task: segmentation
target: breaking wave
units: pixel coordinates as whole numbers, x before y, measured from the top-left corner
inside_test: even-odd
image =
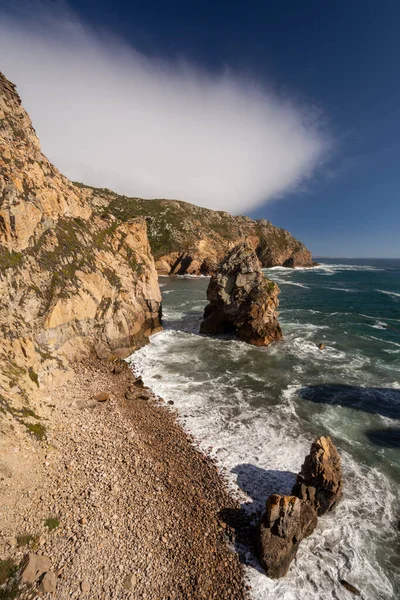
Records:
[[[383,294],[385,294],[391,296],[395,298],[400,298],[400,293],[395,292],[391,291],[381,290],[376,290],[379,292]]]

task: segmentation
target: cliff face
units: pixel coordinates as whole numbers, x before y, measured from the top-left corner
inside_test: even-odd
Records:
[[[255,221],[246,216],[233,216],[228,213],[199,207],[185,202],[173,200],[146,200],[121,196],[109,190],[90,188],[80,183],[76,186],[92,193],[97,211],[113,215],[123,220],[139,216],[145,217],[147,221],[149,238],[157,269],[160,274],[201,274],[208,275],[216,272],[217,266],[227,252],[241,242],[245,241],[255,250],[263,267],[282,266],[294,267],[301,266],[310,267],[314,264],[310,253],[304,245],[285,230],[276,227],[264,219]]]
[[[110,353],[127,354],[160,326],[161,297],[155,267],[148,240],[146,223],[143,217],[121,221],[112,215],[101,216],[91,207],[97,205],[94,191],[77,188],[53,166],[41,152],[39,141],[13,85],[0,73],[0,322],[1,334],[0,351],[2,358],[0,385],[6,390],[12,389],[15,396],[22,397],[22,381],[33,389],[68,369],[68,362],[80,359],[95,350],[102,357]]]

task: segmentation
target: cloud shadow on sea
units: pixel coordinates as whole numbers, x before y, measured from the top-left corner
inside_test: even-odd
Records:
[[[340,384],[320,384],[301,388],[297,394],[302,398],[318,404],[327,404],[335,406],[341,406],[374,414],[393,419],[400,419],[400,389],[388,388],[369,388]]]
[[[236,466],[230,471],[237,475],[237,484],[250,499],[237,508],[226,508],[220,511],[219,516],[234,532],[235,538],[235,548],[238,553],[241,562],[256,569],[260,572],[264,573],[256,557],[255,541],[257,528],[268,496],[274,493],[279,494],[290,494],[291,490],[296,479],[296,474],[289,471],[267,470],[247,462]]]
[[[365,434],[369,441],[373,444],[380,447],[385,448],[400,448],[400,427],[386,427],[388,428],[376,429],[371,429],[366,431]]]

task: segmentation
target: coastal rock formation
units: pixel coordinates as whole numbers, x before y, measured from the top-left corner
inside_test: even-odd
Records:
[[[40,420],[45,396],[42,391],[56,386],[72,376],[71,364],[95,352],[99,356],[127,356],[137,347],[145,343],[149,335],[160,328],[161,297],[156,270],[147,236],[146,220],[142,217],[122,221],[112,215],[102,215],[95,209],[96,201],[94,192],[76,187],[55,168],[41,152],[38,138],[13,84],[0,74],[0,407],[2,419],[2,435],[0,439],[0,455],[8,463],[13,460],[6,442],[26,435],[39,441],[46,440],[46,427]],[[22,470],[24,466],[21,458],[18,468]]]
[[[317,524],[317,517],[334,508],[342,494],[342,474],[339,455],[336,448],[329,437],[321,437],[313,442],[310,453],[306,458],[290,496],[272,495],[267,499],[266,510],[261,520],[256,540],[256,546],[260,562],[270,578],[279,578],[286,574],[302,540],[313,532]]]
[[[142,216],[146,218],[151,249],[155,258],[157,271],[161,274],[177,274],[210,275],[216,272],[218,265],[228,251],[245,240],[254,249],[264,268],[276,266],[297,267],[312,267],[314,263],[311,254],[304,245],[287,231],[276,227],[266,219],[253,220],[245,216],[233,216],[226,212],[207,209],[181,201],[171,200],[128,198],[106,189],[95,189],[76,182],[76,186],[86,191],[89,201],[94,209],[101,214],[114,216],[121,220],[128,220],[134,217]]]
[[[206,334],[219,334],[235,332],[240,340],[258,346],[264,346],[283,337],[281,329],[277,319],[278,295],[280,290],[277,285],[265,278],[262,272],[260,263],[253,249],[244,241],[229,252],[219,266],[217,274],[213,275],[208,286],[207,295],[209,302],[204,311],[204,318],[201,324],[200,332]]]
[[[342,497],[342,474],[340,457],[335,446],[329,437],[321,437],[314,441],[311,447],[310,453],[306,458],[292,491],[292,494],[313,506],[319,516],[333,509]]]
[[[41,152],[39,141],[13,84],[0,74],[0,289],[1,293],[0,324],[3,341],[22,370],[29,361],[40,382],[51,365],[43,356],[51,355],[70,360],[78,359],[95,349],[108,353],[120,348],[130,349],[142,343],[149,334],[160,327],[160,309],[161,297],[154,263],[147,237],[145,219],[141,217],[122,222],[112,215],[100,216],[91,208],[88,195],[95,204],[93,193],[76,187],[53,166]]]
[[[283,577],[287,572],[292,561],[296,555],[301,541],[312,533],[317,523],[317,514],[311,505],[294,496],[271,495],[267,500],[266,509],[261,521],[257,538],[257,550],[260,561],[268,576],[273,579]]]

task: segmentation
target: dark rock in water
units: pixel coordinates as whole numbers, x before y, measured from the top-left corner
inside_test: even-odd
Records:
[[[283,337],[277,317],[278,295],[280,291],[277,285],[267,279],[262,272],[261,264],[254,251],[247,243],[243,242],[230,251],[219,265],[217,274],[213,275],[208,286],[207,295],[209,302],[205,309],[204,316],[199,333],[212,334],[237,333],[238,339],[257,346],[264,346]]]
[[[355,587],[346,581],[347,580],[342,579],[341,581],[340,579],[340,584],[346,589],[353,594],[357,596],[360,596],[361,594],[359,590]]]
[[[342,496],[342,474],[340,457],[335,446],[329,437],[321,437],[314,441],[311,447],[310,453],[306,458],[292,491],[293,495],[310,504],[316,509],[319,516],[334,508]]]
[[[317,514],[313,507],[294,496],[271,495],[267,500],[266,509],[261,521],[256,542],[259,559],[268,576],[274,579],[282,577],[286,574],[292,561],[296,555],[301,540],[310,535],[317,525]]]

